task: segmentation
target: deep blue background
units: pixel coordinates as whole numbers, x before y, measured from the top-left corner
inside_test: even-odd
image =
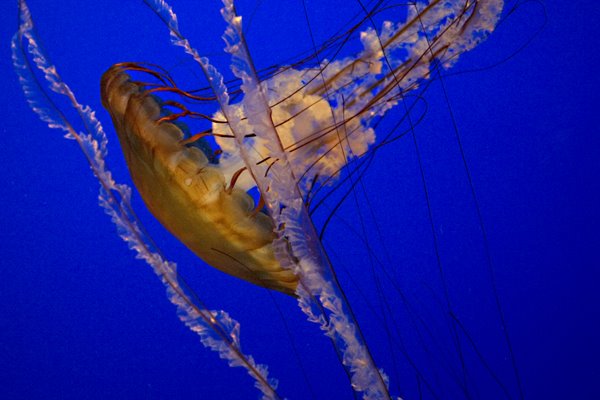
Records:
[[[600,8],[595,1],[550,1],[525,5],[487,41],[459,62],[456,72],[494,65],[481,71],[449,77],[445,80],[488,231],[502,301],[526,395],[528,399],[600,398],[600,314],[599,267],[600,141],[597,117],[599,102],[597,26],[600,22]],[[147,266],[134,259],[97,203],[97,184],[76,145],[47,128],[28,110],[10,63],[9,39],[17,28],[16,2],[3,0],[0,12],[0,121],[0,205],[0,397],[10,399],[110,399],[257,398],[250,379],[240,371],[232,370],[199,345],[197,338],[178,321],[160,283]],[[119,181],[129,181],[108,117],[99,104],[99,77],[111,64],[122,61],[152,61],[175,71],[193,71],[195,67],[183,53],[170,48],[164,26],[140,1],[61,2],[55,5],[32,0],[30,6],[48,53],[81,102],[95,108],[111,139],[109,162]],[[245,349],[272,367],[272,373],[281,380],[281,393],[292,400],[307,397],[283,322],[290,328],[319,398],[350,398],[347,384],[326,340],[302,316],[291,300],[250,286],[204,268],[143,212],[139,212],[168,255],[186,269],[202,298],[216,308],[226,309],[241,322]],[[481,238],[440,84],[433,85],[428,97],[427,120],[417,128],[438,233],[452,298],[469,328],[485,339],[489,321],[496,321],[492,331],[498,333],[497,318],[488,316],[490,288],[484,277]],[[407,138],[382,151],[368,179],[374,213],[388,236],[386,241],[398,279],[427,309],[438,307],[435,296],[424,301],[415,282],[425,281],[436,272],[426,211],[412,144]],[[240,3],[255,60],[263,67],[310,48],[300,2],[263,2],[261,6]],[[219,37],[224,26],[218,15],[219,2],[174,2],[184,33],[221,68],[227,65]],[[318,36],[332,19],[345,20],[339,1],[324,6],[310,0],[311,24]],[[479,344],[500,367],[513,393],[515,387],[501,354],[493,353],[503,340],[494,337]],[[336,258],[345,254],[354,259],[354,247],[331,228],[328,242]],[[365,265],[356,256],[356,266],[340,261],[348,271]],[[533,36],[547,13],[547,23],[539,35]],[[351,203],[344,215],[354,216]],[[272,306],[276,300],[285,318]],[[367,332],[372,324],[363,318]],[[136,208],[144,210],[136,197]]]

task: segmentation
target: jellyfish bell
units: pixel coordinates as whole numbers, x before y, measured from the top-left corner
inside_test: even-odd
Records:
[[[292,272],[282,269],[276,261],[271,248],[274,233],[271,219],[260,210],[254,211],[254,200],[243,190],[235,187],[229,190],[223,173],[217,164],[210,164],[206,154],[197,147],[182,145],[184,134],[178,126],[168,121],[161,122],[161,107],[154,97],[148,94],[125,73],[126,68],[118,65],[108,70],[102,77],[101,92],[103,104],[112,117],[133,181],[147,207],[162,224],[198,256],[210,265],[224,272],[258,285],[292,294],[295,290],[297,279]]]

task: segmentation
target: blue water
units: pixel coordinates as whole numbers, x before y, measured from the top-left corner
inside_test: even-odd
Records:
[[[426,118],[416,127],[446,281],[453,307],[483,355],[516,400],[518,391],[487,273],[481,233],[449,112],[450,105],[463,145],[487,232],[497,280],[496,284],[526,399],[600,399],[600,312],[599,269],[600,139],[595,109],[599,105],[598,48],[595,39],[600,10],[594,1],[550,2],[525,4],[484,43],[461,59],[444,80],[448,102],[438,80],[426,93]],[[242,370],[232,369],[200,345],[198,338],[180,323],[157,277],[129,251],[97,203],[98,185],[75,143],[48,129],[27,107],[10,62],[9,40],[17,27],[16,3],[4,1],[0,13],[1,122],[0,248],[2,275],[0,290],[0,399],[246,399],[259,397],[250,378]],[[451,376],[459,369],[444,310],[442,289],[414,146],[408,135],[381,150],[365,178],[370,207],[361,195],[346,202],[324,240],[378,362],[390,376],[392,392],[418,399],[415,375],[396,345],[389,346],[374,313],[393,315],[404,344],[441,399],[464,398]],[[225,309],[242,324],[242,346],[280,380],[279,393],[290,399],[352,399],[348,382],[328,341],[302,315],[292,299],[250,285],[207,268],[155,222],[134,195],[136,210],[169,259],[177,262],[202,299],[213,308]],[[142,2],[64,0],[55,5],[31,0],[31,10],[47,52],[81,102],[95,109],[109,136],[109,164],[119,181],[131,183],[108,116],[99,103],[99,76],[112,64],[123,61],[150,61],[189,78],[188,87],[204,86],[196,66],[183,53],[170,47],[165,27]],[[240,2],[239,11],[244,16],[251,52],[259,68],[288,61],[292,55],[312,49],[301,2]],[[219,2],[173,2],[182,29],[204,55],[225,71],[228,63],[220,36],[224,26],[218,14]],[[375,291],[368,254],[346,225],[348,221],[360,231],[359,216],[368,221],[373,250],[388,267],[443,351],[424,352],[398,296],[384,282],[388,303],[382,303]],[[358,9],[341,7],[343,0],[323,4],[306,3],[316,41],[321,41]],[[472,398],[505,398],[482,368],[465,335],[461,335]],[[384,245],[377,238],[377,228],[383,233]]]

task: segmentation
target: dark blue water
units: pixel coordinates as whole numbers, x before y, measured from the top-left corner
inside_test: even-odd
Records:
[[[445,279],[440,278],[415,149],[409,135],[382,149],[364,178],[368,202],[361,193],[340,208],[324,240],[377,361],[391,377],[391,392],[418,399],[418,386],[430,381],[439,399],[465,398],[456,382],[462,373],[444,302],[444,283],[455,312],[466,333],[459,333],[470,397],[483,399],[506,398],[477,356],[470,339],[514,399],[520,397],[490,282],[482,236],[454,128],[456,122],[487,232],[497,285],[525,399],[600,399],[600,357],[599,268],[600,140],[596,115],[599,102],[597,27],[600,11],[593,1],[525,3],[484,43],[463,57],[441,82],[437,79],[426,93],[426,116],[416,129]],[[200,345],[198,338],[180,323],[156,275],[129,251],[97,203],[98,184],[75,143],[48,129],[27,107],[10,62],[9,40],[18,27],[16,2],[4,1],[0,14],[1,121],[0,262],[0,398],[14,399],[242,399],[259,397],[250,378],[240,369],[232,369]],[[207,268],[155,222],[135,195],[133,205],[169,259],[177,262],[202,299],[214,309],[225,309],[242,324],[242,346],[280,380],[279,393],[290,399],[352,399],[347,379],[328,341],[302,315],[292,299],[250,285]],[[188,89],[205,85],[196,66],[181,51],[171,48],[165,26],[142,2],[103,1],[95,3],[64,0],[55,5],[33,0],[29,4],[47,53],[82,103],[93,106],[109,135],[109,164],[118,181],[131,183],[108,116],[99,103],[99,79],[108,66],[120,61],[150,61],[186,77]],[[289,61],[292,56],[313,48],[301,2],[240,2],[251,51],[259,68]],[[219,2],[173,2],[183,32],[225,72],[228,62],[220,36],[224,26],[218,14]],[[355,3],[344,10],[339,1],[324,5],[311,1],[306,3],[314,39],[319,43],[358,11]],[[385,303],[378,294],[365,244],[352,233],[364,220],[373,251],[389,269],[415,313],[408,313],[399,293],[387,282],[382,283]],[[386,318],[396,340],[390,344],[380,318]],[[420,335],[430,344],[424,351]],[[422,388],[425,399],[433,395]]]

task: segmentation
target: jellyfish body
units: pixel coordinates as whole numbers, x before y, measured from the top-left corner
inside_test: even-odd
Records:
[[[196,147],[181,145],[184,135],[178,126],[169,122],[159,123],[161,115],[160,106],[154,98],[140,89],[118,65],[105,73],[101,85],[103,105],[110,112],[134,183],[149,210],[168,230],[208,264],[222,271],[255,284],[290,294],[294,292],[297,280],[291,271],[283,270],[275,259],[271,245],[274,236],[272,220],[262,212],[253,212],[255,202],[246,192],[238,188],[227,191],[227,183],[218,165],[210,164],[206,155]]]

